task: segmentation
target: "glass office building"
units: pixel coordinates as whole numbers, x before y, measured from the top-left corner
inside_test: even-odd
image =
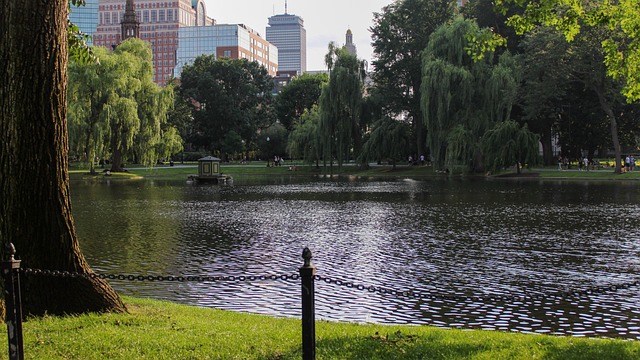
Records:
[[[187,64],[192,64],[199,55],[215,55],[215,58],[244,59],[257,62],[266,68],[270,75],[275,75],[278,68],[278,49],[264,39],[256,32],[242,24],[219,24],[214,26],[188,27],[180,28],[178,34],[178,41],[179,45],[176,54],[176,65],[174,73],[175,77],[179,78],[183,67]]]
[[[93,45],[93,33],[95,32],[98,25],[98,4],[99,0],[85,0],[85,6],[80,6],[78,7],[71,5],[71,11],[69,15],[69,20],[79,27],[80,31],[90,36],[88,43],[89,46]]]

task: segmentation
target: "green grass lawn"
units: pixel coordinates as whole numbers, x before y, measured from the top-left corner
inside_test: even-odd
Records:
[[[92,314],[77,316],[33,318],[23,323],[25,359],[268,359],[301,359],[301,323],[299,319],[278,318],[182,305],[166,302],[125,297],[129,314]],[[316,327],[317,359],[520,359],[595,360],[612,359],[619,360],[640,358],[640,342],[632,341],[562,337],[477,330],[442,329],[424,326],[401,326],[367,325],[318,321]],[[0,340],[5,345],[0,348],[0,359],[7,359],[5,331]]]
[[[288,163],[279,167],[267,167],[265,162],[253,162],[247,165],[233,164],[221,164],[222,173],[236,178],[244,176],[257,176],[280,175],[294,176],[327,175],[328,169],[293,163]],[[416,166],[398,165],[395,169],[391,166],[373,166],[366,169],[351,165],[340,168],[334,166],[332,175],[343,176],[372,177],[405,177],[412,178],[445,177],[448,175],[434,171],[431,166]],[[640,180],[640,170],[616,175],[611,168],[594,171],[559,170],[554,166],[545,168],[523,169],[520,177],[534,177],[540,179],[582,179],[587,180],[591,179],[610,180]],[[189,175],[197,175],[197,163],[177,164],[173,167],[165,165],[148,168],[133,166],[124,173],[113,173],[109,178],[110,180],[156,178],[171,179],[176,180],[181,179],[186,180]],[[76,165],[70,168],[70,179],[75,180],[81,179],[88,180],[101,180],[106,178],[102,169],[97,169],[98,173],[94,175],[89,175],[87,170]],[[514,170],[505,170],[493,176],[495,177],[506,176],[515,174]],[[473,174],[477,177],[483,177],[483,174]]]
[[[316,175],[327,175],[329,170],[299,163],[288,163],[278,167],[267,167],[265,162],[253,162],[246,165],[222,163],[220,168],[222,173],[233,177],[273,175],[301,176]],[[367,176],[419,177],[426,176],[444,176],[434,172],[431,167],[398,165],[395,169],[391,166],[376,166],[363,169],[357,166],[349,165],[339,169],[334,165],[333,174],[338,175]],[[164,165],[147,168],[132,166],[128,168],[126,173],[112,173],[109,179],[113,180],[120,179],[160,178],[173,179],[186,179],[190,175],[194,175],[198,173],[197,163],[188,163],[183,166],[177,164],[173,167]],[[105,179],[105,174],[102,169],[96,169],[98,174],[92,175],[88,174],[88,170],[77,165],[70,168],[70,176],[71,180],[84,179]]]

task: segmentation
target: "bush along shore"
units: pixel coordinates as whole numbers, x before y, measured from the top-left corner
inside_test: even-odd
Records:
[[[129,314],[90,314],[77,316],[30,318],[23,323],[25,359],[267,359],[301,359],[301,323],[299,319],[273,317],[182,305],[163,301],[124,297]],[[596,360],[611,359],[620,360],[640,358],[640,342],[609,339],[579,338],[480,330],[447,329],[424,326],[395,326],[316,321],[316,359],[519,359]],[[0,359],[8,358],[5,346]],[[0,340],[7,345],[6,331]]]

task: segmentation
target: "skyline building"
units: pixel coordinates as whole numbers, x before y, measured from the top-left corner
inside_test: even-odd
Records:
[[[303,19],[299,16],[287,13],[286,2],[285,5],[285,13],[268,17],[268,26],[266,29],[266,40],[277,47],[278,51],[278,70],[281,72],[291,72],[295,71],[298,75],[307,72],[307,61],[306,54],[307,50],[306,37],[306,32]]]
[[[175,0],[169,1],[147,0],[136,0],[134,6],[139,25],[139,38],[149,43],[152,48],[155,82],[163,87],[172,76],[176,63],[176,52],[178,48],[178,30],[184,27],[213,25],[215,21],[207,16],[204,0]],[[124,17],[127,0],[98,0],[98,23],[96,29],[93,33],[93,45],[114,48],[122,41],[123,36],[121,23]]]
[[[184,66],[192,63],[199,55],[215,55],[215,58],[244,59],[257,62],[266,68],[270,75],[275,76],[278,69],[278,49],[263,38],[254,30],[242,24],[217,24],[212,26],[196,27],[185,27],[179,29],[179,45],[176,55],[175,77],[179,78]]]
[[[78,6],[71,5],[71,11],[69,15],[69,20],[79,27],[80,31],[90,36],[86,45],[93,46],[93,33],[95,32],[98,25],[98,6],[99,0],[85,0],[85,5],[77,7]]]

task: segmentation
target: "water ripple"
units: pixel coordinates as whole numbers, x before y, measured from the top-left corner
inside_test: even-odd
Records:
[[[533,182],[529,183],[484,181],[360,181],[326,179],[288,183],[215,187],[139,183],[135,187],[113,184],[106,190],[75,183],[73,193],[74,214],[83,251],[96,271],[114,273],[202,275],[212,276],[296,274],[301,264],[300,254],[306,245],[312,249],[319,275],[360,284],[428,294],[455,295],[457,300],[401,297],[335,286],[331,283],[317,282],[317,317],[328,320],[412,324],[543,333],[640,339],[639,309],[640,299],[637,289],[562,298],[542,296],[552,293],[634,281],[640,277],[640,238],[634,229],[640,228],[638,197],[630,185]],[[114,281],[114,286],[123,293],[165,299],[196,305],[282,316],[299,316],[299,284],[294,281],[271,280],[215,283],[131,282]],[[522,296],[538,295],[523,301],[481,302],[472,299],[479,296]]]

